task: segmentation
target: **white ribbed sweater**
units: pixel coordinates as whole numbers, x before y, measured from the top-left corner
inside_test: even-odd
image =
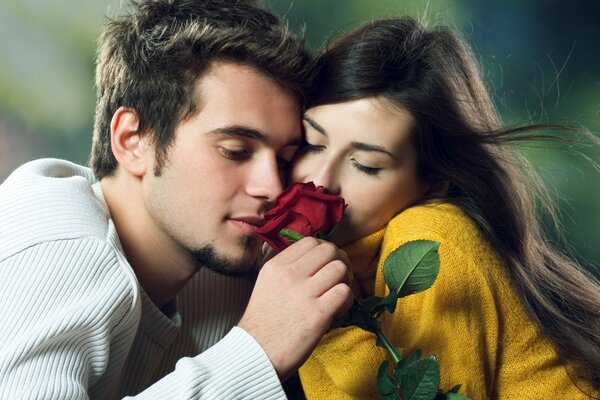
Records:
[[[45,159],[29,163],[16,170],[0,187],[0,399],[111,399],[133,394],[138,399],[281,399],[286,397],[267,354],[250,335],[235,325],[242,313],[251,290],[251,280],[222,277],[204,269],[192,279],[179,296],[180,311],[174,301],[160,312],[143,292],[125,257],[98,182],[89,169],[65,161]]]

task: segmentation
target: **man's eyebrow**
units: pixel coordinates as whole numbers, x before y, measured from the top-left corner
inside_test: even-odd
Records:
[[[267,135],[262,132],[258,130],[239,125],[233,125],[214,129],[208,133],[227,136],[236,137],[242,137],[247,138],[258,141],[262,143],[269,144],[270,139]],[[285,146],[299,146],[302,142],[302,137],[295,137],[286,143]]]
[[[326,136],[327,136],[326,130],[322,127],[315,121],[309,117],[305,115],[304,114],[303,118],[309,125],[322,134]]]
[[[358,150],[372,152],[378,152],[386,154],[392,158],[392,159],[397,160],[397,156],[383,147],[378,145],[371,144],[360,142],[351,142],[351,147]]]

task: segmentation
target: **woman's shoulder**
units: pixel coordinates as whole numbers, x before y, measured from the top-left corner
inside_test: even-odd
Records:
[[[453,243],[462,247],[468,245],[489,246],[483,235],[473,220],[463,211],[458,207],[449,203],[432,203],[408,208],[397,215],[389,222],[383,240],[383,247],[396,247],[404,243],[416,240],[430,240],[447,243]]]
[[[433,203],[409,208],[399,214],[388,224],[381,247],[379,263],[382,267],[388,256],[395,250],[406,243],[421,240],[435,241],[439,243],[438,251],[441,264],[441,275],[449,279],[458,280],[465,284],[465,275],[479,283],[486,282],[486,286],[493,282],[493,286],[500,284],[503,291],[507,290],[508,280],[501,255],[484,235],[473,220],[457,206],[447,203]]]

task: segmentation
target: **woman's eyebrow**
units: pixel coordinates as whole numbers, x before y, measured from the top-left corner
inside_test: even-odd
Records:
[[[392,159],[397,160],[398,158],[391,152],[385,149],[384,147],[377,145],[361,142],[357,142],[353,141],[355,142],[351,142],[351,147],[357,150],[365,151],[370,152],[377,152],[386,154],[392,158]]]
[[[320,133],[326,136],[327,136],[326,130],[322,127],[315,121],[309,117],[305,115],[304,114],[303,118],[308,124]]]
[[[377,152],[386,154],[395,160],[398,160],[397,156],[383,147],[378,145],[361,142],[351,142],[351,147],[357,150],[365,151],[370,152]],[[303,118],[308,124],[320,133],[327,136],[326,130],[315,121],[304,114]]]

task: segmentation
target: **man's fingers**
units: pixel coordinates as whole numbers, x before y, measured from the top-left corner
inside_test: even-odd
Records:
[[[307,237],[293,244],[268,261],[259,272],[254,289],[247,308],[239,324],[259,342],[271,359],[279,375],[284,377],[302,363],[314,348],[334,317],[346,311],[352,305],[353,297],[349,285],[348,263],[346,254],[331,243]]]
[[[310,288],[311,292],[315,297],[319,297],[339,283],[349,283],[349,278],[348,269],[342,261],[338,260],[331,261],[313,275],[310,279]]]
[[[273,264],[284,265],[288,268],[292,268],[300,273],[300,275],[308,276],[312,276],[328,263],[336,259],[341,260],[345,265],[350,265],[346,253],[338,248],[330,242],[324,241],[311,237],[306,237],[293,244],[278,254],[269,261],[269,264]]]
[[[320,243],[316,238],[310,237],[306,237],[294,243],[282,251],[273,258],[273,260],[283,264],[292,264],[313,248],[318,246]]]
[[[318,243],[317,246],[309,249],[304,255],[304,256],[293,263],[292,267],[300,271],[303,276],[313,276],[327,264],[341,257],[336,246],[328,242]]]
[[[291,265],[291,267],[299,271],[303,276],[312,276],[318,272],[328,263],[332,261],[337,260],[348,266],[350,265],[346,253],[338,248],[330,242],[321,241],[317,246],[309,249],[304,255]]]
[[[351,289],[346,283],[339,283],[327,291],[320,297],[319,302],[320,309],[327,315],[340,316],[350,309],[353,303],[354,299]]]

